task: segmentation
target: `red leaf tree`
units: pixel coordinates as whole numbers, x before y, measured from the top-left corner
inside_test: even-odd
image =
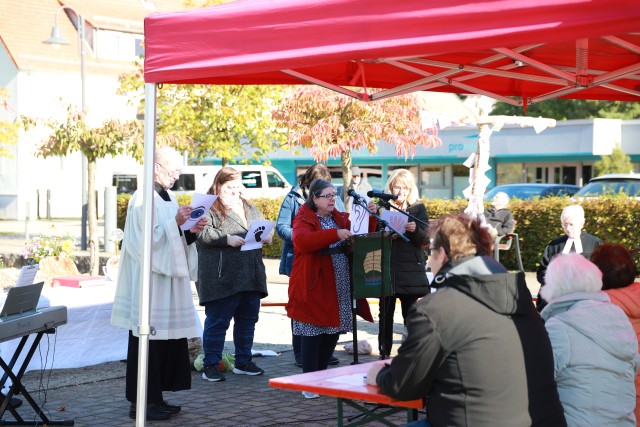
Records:
[[[331,155],[334,159],[340,154],[345,189],[350,188],[352,162],[351,151],[365,148],[372,154],[377,153],[379,141],[395,145],[397,156],[406,158],[414,156],[417,145],[432,147],[441,144],[435,126],[424,126],[419,98],[414,93],[370,102],[365,102],[316,86],[297,86],[290,92],[273,112],[273,117],[279,125],[288,129],[288,145],[308,148],[316,161],[325,163]]]

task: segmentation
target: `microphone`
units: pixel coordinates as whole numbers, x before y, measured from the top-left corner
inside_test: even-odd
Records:
[[[367,192],[367,196],[371,198],[377,198],[382,199],[387,201],[390,200],[396,200],[398,196],[393,194],[384,193],[380,191],[375,190],[371,190]]]
[[[363,203],[365,199],[351,188],[351,189],[348,190],[347,194],[352,197],[353,197],[355,201],[363,201]]]

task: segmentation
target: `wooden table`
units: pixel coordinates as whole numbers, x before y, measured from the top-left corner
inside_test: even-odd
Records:
[[[399,412],[407,411],[407,422],[415,421],[417,417],[417,411],[425,406],[422,399],[407,401],[399,401],[381,393],[378,387],[367,385],[363,379],[372,364],[383,364],[384,360],[373,362],[346,366],[320,371],[270,379],[269,383],[270,387],[301,391],[306,391],[337,398],[338,404],[338,426],[342,427],[363,425],[375,420],[389,426],[395,426],[385,417]],[[344,403],[363,413],[363,418],[354,422],[345,424],[343,418],[343,407]],[[385,407],[371,409],[355,401],[362,401],[381,405]]]

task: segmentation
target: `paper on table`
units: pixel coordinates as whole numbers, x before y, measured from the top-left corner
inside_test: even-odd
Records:
[[[333,378],[328,379],[327,381],[333,382],[341,384],[350,385],[362,386],[365,378],[363,372],[358,374],[343,375]]]
[[[203,194],[199,193],[193,193],[192,200],[190,205],[193,209],[188,220],[180,227],[183,230],[188,230],[194,227],[215,201],[218,196],[216,195]]]
[[[275,226],[275,222],[268,221],[262,220],[257,220],[252,222],[251,226],[245,238],[245,244],[241,246],[240,250],[244,251],[262,248],[263,244],[264,238],[269,235]]]
[[[386,221],[396,230],[401,233],[405,233],[405,227],[408,221],[408,217],[400,212],[391,211],[387,210],[383,210],[381,214],[382,219]],[[385,227],[387,231],[390,231],[389,227]]]
[[[16,286],[22,286],[34,284],[33,283],[39,268],[38,263],[33,265],[26,265],[21,268],[18,279],[17,278]]]

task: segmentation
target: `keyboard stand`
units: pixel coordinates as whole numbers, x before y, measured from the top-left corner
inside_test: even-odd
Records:
[[[23,350],[28,339],[31,334],[24,335],[21,339],[8,365],[0,355],[0,367],[4,373],[0,382],[0,390],[3,389],[8,378],[11,378],[12,384],[0,407],[0,426],[5,425],[16,425],[20,426],[33,425],[44,425],[51,426],[55,425],[74,426],[74,420],[50,420],[23,385],[21,380],[41,340],[42,336],[46,333],[55,333],[56,328],[51,328],[38,331],[32,344],[27,353],[24,361],[19,367],[17,375],[13,373],[13,368]],[[16,409],[9,406],[12,397],[20,393],[31,406],[39,417],[41,421],[34,420],[26,421],[19,415]],[[7,408],[16,420],[3,420],[2,418]]]

